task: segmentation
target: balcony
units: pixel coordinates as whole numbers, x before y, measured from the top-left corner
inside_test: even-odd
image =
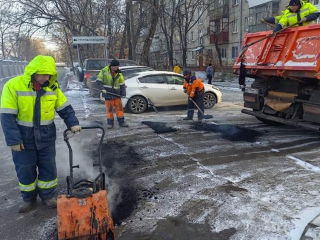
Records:
[[[263,24],[259,23],[255,25],[250,25],[249,28],[249,33],[251,33],[263,31],[267,31],[271,30],[271,27],[266,25],[267,24]]]
[[[209,15],[210,21],[212,21],[223,18],[228,18],[229,16],[229,9],[228,5],[224,5],[209,11]]]
[[[218,32],[220,33],[210,34],[210,44],[215,44],[217,42],[218,44],[223,43],[225,43],[229,41],[229,33],[227,32]]]

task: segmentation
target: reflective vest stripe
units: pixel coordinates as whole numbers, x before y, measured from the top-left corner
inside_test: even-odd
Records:
[[[33,127],[34,125],[34,123],[32,122],[27,122],[19,120],[17,120],[17,124],[23,126],[29,127]],[[41,120],[40,125],[49,125],[54,122],[54,119],[50,120],[42,121]]]
[[[20,190],[22,191],[31,192],[29,191],[34,191],[36,189],[37,181],[34,181],[33,183],[26,185],[19,182]]]
[[[36,96],[36,92],[34,91],[16,91],[17,96]],[[58,94],[55,92],[48,91],[42,96],[45,96],[54,95],[54,96]]]
[[[67,100],[64,104],[57,108],[55,108],[56,111],[60,111],[64,109],[66,107],[70,105],[70,104]]]
[[[102,85],[106,88],[112,88],[112,87],[113,86],[104,85]],[[116,89],[120,89],[120,87],[118,87],[114,86],[113,88]]]
[[[36,92],[34,91],[16,91],[17,96],[36,96]]]
[[[29,127],[33,127],[33,122],[28,122],[17,120],[17,124],[23,126]]]
[[[120,85],[125,85],[125,83],[120,83]]]
[[[49,125],[54,122],[53,118],[52,120],[40,121],[40,125]]]
[[[55,92],[48,91],[42,96],[47,96],[52,95],[50,96],[55,96],[58,94]]]
[[[306,8],[300,11],[300,13],[302,13],[306,11],[309,11],[309,8]]]
[[[14,114],[18,114],[18,110],[16,109],[5,108],[1,108],[0,111],[0,113],[7,113]]]
[[[37,186],[42,189],[47,189],[57,186],[58,182],[58,179],[57,178],[55,179],[54,180],[45,182],[45,181],[38,180],[38,182]]]

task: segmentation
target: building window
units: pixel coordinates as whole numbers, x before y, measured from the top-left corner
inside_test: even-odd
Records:
[[[228,25],[229,27],[229,19],[227,18],[223,18],[221,22],[221,29],[220,27],[222,33],[223,32],[228,32],[229,30]]]
[[[210,34],[215,33],[219,30],[217,30],[217,26],[216,22],[212,21],[209,23],[210,29]]]
[[[190,33],[190,37],[191,41],[194,41],[194,32],[192,30]]]
[[[226,59],[227,55],[227,49],[225,48],[219,48],[221,59]]]
[[[192,51],[190,52],[191,58],[192,61],[193,59],[194,61],[195,57],[194,51]]]
[[[232,0],[233,5],[238,5],[240,0]]]
[[[316,0],[312,1],[314,5],[318,5],[319,4],[319,0]]]
[[[239,47],[235,46],[233,47],[232,48],[232,57],[233,59],[238,57],[238,48]]]
[[[218,6],[222,6],[227,5],[227,0],[218,0]],[[239,1],[240,0],[238,0],[238,1]]]
[[[232,22],[232,32],[234,33],[238,33],[238,20],[236,20]]]
[[[209,0],[209,5],[210,3],[209,8],[211,10],[215,9],[215,0]]]
[[[200,31],[198,32],[199,36],[198,45],[202,45],[203,43],[203,34],[202,30],[198,30]]]
[[[199,7],[198,10],[198,20],[199,18],[198,24],[202,24],[203,22],[203,15],[202,10],[203,12],[202,7]]]

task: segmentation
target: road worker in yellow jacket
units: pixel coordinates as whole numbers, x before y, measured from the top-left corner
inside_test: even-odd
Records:
[[[175,64],[173,71],[174,72],[180,74],[181,74],[181,69],[179,65],[180,64]]]
[[[295,26],[304,26],[310,24],[310,23],[318,18],[320,14],[318,10],[315,6],[308,2],[299,0],[290,0],[289,5],[289,9],[288,11],[284,11],[284,13],[273,31],[276,32],[286,27],[294,24],[298,22],[301,22]]]
[[[105,103],[107,114],[107,118],[108,130],[114,127],[114,121],[113,110],[115,107],[117,119],[120,127],[129,127],[125,122],[123,108],[121,98],[126,96],[126,90],[125,81],[120,69],[119,68],[120,64],[118,60],[113,59],[108,66],[104,67],[99,73],[96,80],[97,85],[99,89],[103,92],[103,96],[105,99]]]
[[[54,195],[57,184],[57,174],[55,158],[56,153],[55,149],[56,129],[54,122],[55,115],[55,111],[63,118],[67,126],[73,133],[81,130],[78,120],[73,109],[60,89],[57,81],[57,73],[54,59],[49,56],[40,56],[34,58],[26,67],[23,75],[12,78],[5,84],[2,91],[0,112],[1,114],[1,123],[7,145],[11,147],[13,159],[23,200],[23,202],[19,207],[19,212],[26,212],[34,208],[38,193],[44,204],[51,208],[56,208],[56,200]]]

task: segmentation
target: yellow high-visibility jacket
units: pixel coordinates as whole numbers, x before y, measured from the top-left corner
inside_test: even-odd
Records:
[[[96,85],[97,83],[98,88],[102,90],[103,88],[107,90],[107,94],[103,94],[103,95],[107,101],[108,100],[119,98],[122,96],[126,96],[126,93],[125,80],[120,70],[120,68],[115,75],[116,76],[113,76],[110,68],[110,65],[108,65],[102,69],[99,73],[96,80]],[[118,95],[119,96],[108,94],[108,92],[111,93]]]
[[[308,2],[303,1],[299,1],[301,2],[301,8],[296,12],[295,13],[288,9],[285,10],[280,20],[279,19],[279,23],[282,27],[283,28],[291,25],[297,22],[298,22],[305,17],[307,18],[307,21],[301,24],[293,26],[304,26],[310,24],[310,22],[316,19],[319,15],[318,9],[312,4]]]
[[[34,58],[26,67],[23,75],[12,78],[5,84],[2,91],[0,112],[2,128],[4,132],[6,141],[8,146],[17,145],[23,143],[26,148],[35,148],[40,149],[52,144],[56,138],[56,131],[54,122],[55,114],[55,110],[64,119],[66,124],[69,128],[79,124],[72,106],[68,103],[67,99],[59,87],[57,81],[57,72],[55,68],[55,63],[53,58],[49,56],[40,56]],[[37,93],[33,87],[32,76],[34,73],[51,75],[50,80],[43,84]]]
[[[180,74],[181,74],[181,68],[177,65],[176,65],[173,70],[173,72]]]

